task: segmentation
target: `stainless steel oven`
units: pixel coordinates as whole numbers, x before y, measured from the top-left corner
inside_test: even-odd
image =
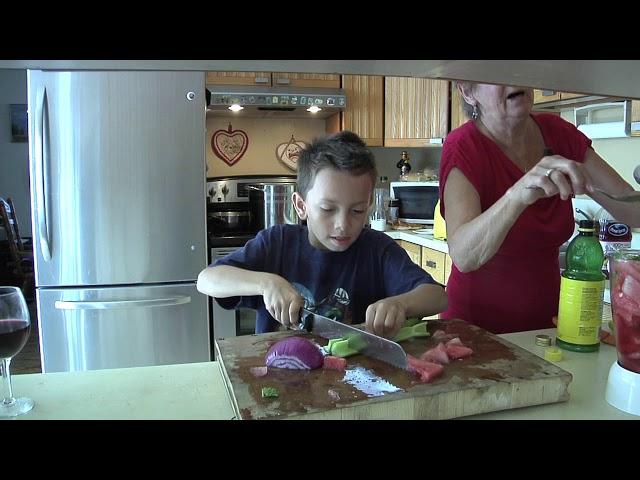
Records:
[[[267,184],[289,184],[296,181],[296,176],[267,176],[257,177],[240,176],[236,177],[213,177],[207,179],[207,234],[209,246],[209,265],[217,259],[227,255],[242,247],[255,236],[260,227],[260,223],[254,221],[253,212],[262,210],[254,205],[251,209],[249,194],[251,186],[259,186]],[[210,319],[212,340],[218,338],[226,338],[255,333],[256,311],[249,309],[225,310],[214,299],[210,297]]]
[[[249,309],[244,309],[228,310],[221,307],[215,300],[211,298],[211,306],[214,338],[226,338],[255,333],[256,317],[256,311]],[[217,247],[211,249],[211,262],[223,257],[242,247]]]

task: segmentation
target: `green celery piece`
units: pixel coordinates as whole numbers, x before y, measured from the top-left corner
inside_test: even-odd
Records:
[[[421,317],[408,317],[405,322],[404,327],[410,327],[415,325],[421,322],[422,321]]]
[[[279,392],[277,388],[273,387],[263,387],[261,393],[263,398],[270,397],[277,397],[279,396]]]
[[[423,337],[431,335],[427,331],[427,323],[426,321],[414,325],[402,327],[394,339],[395,342],[401,342],[410,338],[417,337]]]
[[[330,339],[328,344],[326,348],[331,355],[344,358],[350,356],[354,355],[358,353],[358,351],[350,347],[349,343],[349,339],[345,338],[339,338],[335,339]]]

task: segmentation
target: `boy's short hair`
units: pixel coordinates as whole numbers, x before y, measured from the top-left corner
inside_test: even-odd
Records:
[[[314,183],[316,175],[324,168],[332,168],[338,171],[344,171],[356,176],[369,173],[374,187],[377,179],[377,170],[374,155],[358,135],[349,131],[344,131],[315,139],[310,145],[301,151],[298,161],[297,190],[304,199]]]

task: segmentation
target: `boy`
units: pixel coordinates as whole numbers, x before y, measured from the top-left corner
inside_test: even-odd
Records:
[[[297,191],[291,196],[298,215],[307,225],[277,225],[260,232],[241,249],[219,260],[201,272],[196,286],[200,292],[213,296],[224,309],[246,307],[258,310],[256,334],[277,330],[278,322],[285,326],[297,328],[301,307],[346,323],[366,323],[367,331],[392,339],[409,316],[433,315],[447,308],[447,300],[443,286],[435,282],[430,275],[412,262],[406,252],[384,233],[364,228],[371,204],[377,172],[373,155],[360,138],[352,132],[345,131],[315,140],[299,157]]]

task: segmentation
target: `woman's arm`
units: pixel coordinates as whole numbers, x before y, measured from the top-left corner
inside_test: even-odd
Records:
[[[486,263],[498,250],[512,226],[527,206],[526,204],[513,200],[509,191],[485,212],[481,211],[480,197],[476,189],[458,168],[453,168],[447,178],[444,193],[444,202],[446,214],[447,240],[450,255],[454,264],[462,272],[474,271]]]
[[[559,195],[564,201],[575,194],[589,194],[590,175],[584,165],[557,155],[550,155],[543,158],[511,187],[507,191],[504,195],[487,210],[482,212],[478,192],[459,169],[453,168],[447,178],[444,191],[444,201],[446,214],[447,236],[450,256],[458,269],[462,272],[474,271],[479,268],[495,255],[509,231],[523,211],[530,205],[543,198]]]

